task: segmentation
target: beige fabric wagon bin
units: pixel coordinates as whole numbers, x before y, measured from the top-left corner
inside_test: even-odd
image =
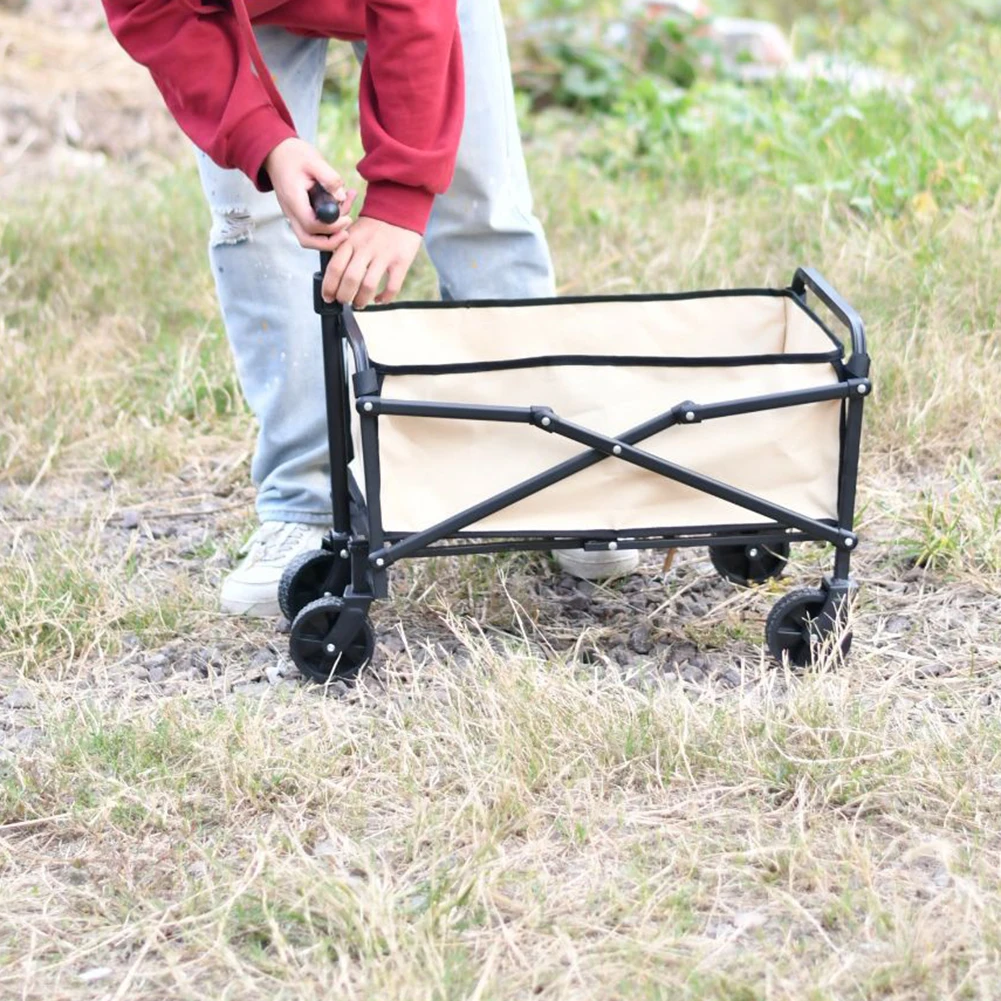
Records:
[[[817,318],[791,293],[765,291],[599,300],[453,306],[448,304],[405,305],[353,314],[380,379],[382,399],[518,407],[547,406],[564,419],[614,437],[687,401],[710,404],[838,384],[841,348]],[[383,415],[378,420],[382,523],[388,534],[424,530],[586,450],[586,446],[526,424]],[[842,401],[832,400],[672,427],[636,445],[647,452],[813,519],[837,520]],[[620,534],[656,529],[685,530],[759,524],[769,519],[621,460],[607,459],[464,528],[469,534]],[[351,469],[364,490],[357,413],[352,405],[356,460]]]

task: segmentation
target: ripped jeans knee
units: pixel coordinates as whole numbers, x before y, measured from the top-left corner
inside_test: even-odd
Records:
[[[244,205],[233,205],[220,208],[212,207],[212,224],[210,236],[210,244],[214,247],[236,244],[252,240],[255,228],[255,220],[249,208]]]

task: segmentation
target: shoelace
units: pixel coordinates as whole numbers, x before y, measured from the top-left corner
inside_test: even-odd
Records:
[[[277,523],[277,527],[267,524],[258,529],[248,542],[247,549],[248,556],[253,553],[259,562],[270,562],[284,557],[301,543],[307,531],[307,527],[302,524],[290,523]]]

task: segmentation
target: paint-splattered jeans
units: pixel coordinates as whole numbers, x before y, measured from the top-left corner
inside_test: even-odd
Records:
[[[199,151],[199,172],[213,215],[210,256],[223,317],[243,392],[261,428],[252,467],[260,520],[329,523],[330,502],[319,323],[313,311],[311,283],[317,254],[299,247],[272,194],[259,194],[241,172],[220,169]],[[504,30],[497,0],[460,0],[459,9],[466,64],[467,112],[454,181],[448,193],[436,199],[426,237],[426,247],[438,274],[442,295],[451,298],[503,298],[553,295],[552,265],[541,226],[535,217],[516,122]],[[256,31],[261,50],[303,138],[315,141],[327,40],[301,37],[269,26]],[[334,150],[324,151],[335,167],[341,166]]]

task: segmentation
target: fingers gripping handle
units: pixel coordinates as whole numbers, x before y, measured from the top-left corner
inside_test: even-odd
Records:
[[[318,221],[325,224],[334,224],[340,217],[340,207],[334,198],[319,182],[315,182],[309,190],[308,194],[311,205]]]

